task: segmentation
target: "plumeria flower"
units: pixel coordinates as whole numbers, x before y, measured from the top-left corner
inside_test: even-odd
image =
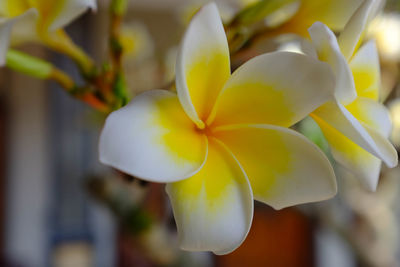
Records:
[[[5,55],[10,43],[15,44],[27,41],[38,40],[44,40],[48,38],[50,34],[55,32],[65,26],[89,8],[96,9],[96,0],[59,0],[55,1],[43,0],[0,0],[0,65],[5,65]]]
[[[357,49],[365,32],[366,26],[372,18],[378,2],[368,0],[363,3],[351,18],[344,30],[337,39],[331,30],[325,25],[321,23],[315,23],[309,30],[312,40],[317,52],[319,59],[328,63],[332,66],[337,78],[334,100],[326,103],[311,114],[321,128],[330,145],[333,156],[337,161],[360,178],[367,188],[372,191],[376,190],[382,159],[389,168],[397,165],[397,152],[387,139],[391,130],[391,123],[389,113],[385,106],[379,103],[380,71],[378,55],[374,40],[367,42],[361,48]]]
[[[137,96],[126,106],[110,114],[106,122],[100,138],[100,161],[132,175],[149,181],[167,183],[166,189],[171,201],[177,225],[180,244],[183,249],[195,251],[212,251],[217,254],[229,253],[239,246],[245,238],[251,225],[253,213],[253,198],[278,209],[297,204],[328,199],[336,194],[336,184],[332,167],[323,153],[312,143],[299,133],[287,128],[302,119],[313,110],[328,100],[334,89],[334,77],[329,65],[304,55],[286,52],[277,52],[258,56],[244,64],[231,75],[228,44],[216,5],[211,3],[204,6],[193,18],[183,38],[176,65],[176,80],[177,94],[161,90],[151,90]]]

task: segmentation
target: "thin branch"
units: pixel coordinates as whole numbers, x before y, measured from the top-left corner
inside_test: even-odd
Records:
[[[110,21],[109,44],[111,63],[111,86],[108,87],[106,92],[102,92],[105,96],[107,100],[111,100],[113,105],[117,108],[125,104],[126,104],[127,98],[126,86],[124,78],[124,74],[122,65],[123,47],[121,41],[121,29],[122,21],[127,9],[128,1],[126,0],[112,0],[110,6]]]
[[[58,52],[66,55],[72,59],[76,63],[80,69],[84,77],[87,78],[93,77],[96,71],[94,61],[82,48],[76,45],[67,33],[63,30],[58,30],[57,32],[49,36],[45,36],[43,37],[47,45],[54,50]]]

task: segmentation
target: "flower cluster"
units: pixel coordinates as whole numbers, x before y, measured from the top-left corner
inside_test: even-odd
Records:
[[[330,145],[334,159],[358,176],[371,191],[376,189],[381,162],[392,168],[397,164],[397,153],[387,139],[391,126],[389,115],[384,106],[378,102],[380,84],[379,61],[374,41],[369,41],[359,48],[366,27],[379,9],[380,1],[319,1],[304,0],[300,13],[279,29],[287,32],[290,26],[295,26],[293,32],[304,35],[308,27],[310,39],[304,41],[304,53],[276,52],[259,55],[246,62],[231,74],[229,47],[216,4],[206,4],[193,18],[183,38],[176,63],[176,93],[160,90],[148,91],[134,98],[128,105],[110,114],[103,129],[100,140],[100,161],[143,180],[164,183],[172,205],[182,249],[196,251],[212,251],[217,254],[226,254],[237,248],[244,240],[251,226],[254,199],[279,209],[297,204],[324,200],[333,197],[337,191],[335,175],[328,158],[311,142],[290,127],[309,115],[318,123]],[[335,21],[333,14],[325,14],[323,22],[330,21],[333,27],[342,29],[338,39],[329,27],[319,21],[303,16],[302,23],[295,23],[302,14],[318,7],[325,11],[330,2],[341,5],[342,12]],[[354,14],[348,14],[354,6],[358,7]],[[345,24],[342,17],[351,17]]]
[[[96,9],[96,0],[60,0],[56,1],[40,0],[0,0],[0,34],[1,38],[0,43],[0,65],[5,65],[5,60],[6,52],[10,44],[12,45],[30,41],[44,42],[50,44],[57,38],[66,39],[63,35],[62,28],[68,24],[77,17],[89,8]]]
[[[244,11],[224,28],[216,4],[210,3],[202,7],[192,19],[183,38],[177,58],[175,84],[177,93],[165,90],[149,90],[137,96],[125,106],[109,115],[100,136],[100,160],[105,164],[147,181],[165,183],[177,225],[181,248],[193,251],[211,251],[217,254],[226,254],[236,249],[246,237],[251,226],[255,199],[278,209],[299,204],[325,200],[334,196],[337,190],[335,174],[330,161],[317,146],[295,130],[293,126],[308,116],[316,121],[329,144],[333,158],[357,177],[371,191],[376,190],[382,161],[389,167],[397,166],[397,152],[388,140],[391,124],[389,113],[379,101],[380,77],[379,59],[375,42],[363,39],[367,28],[382,6],[381,0],[272,0],[259,2]],[[89,8],[96,9],[96,0],[0,0],[0,65],[4,65],[9,54],[9,65],[42,78],[53,77],[75,93],[77,87],[62,73],[56,72],[47,64],[8,50],[9,46],[27,41],[37,41],[66,54],[76,61],[89,81],[102,81],[101,76],[93,78],[94,63],[68,38],[62,28]],[[301,53],[277,51],[259,55],[250,59],[231,73],[230,51],[238,51],[243,45],[241,26],[251,25],[257,18],[269,15],[281,8],[294,5],[298,7],[291,17],[278,25],[271,15],[264,21],[270,37],[291,33],[302,39]],[[81,93],[79,97],[98,107],[118,102],[110,90],[123,83],[120,61],[121,52],[117,44],[112,72],[99,73],[114,79],[95,95]],[[118,34],[118,29],[112,29],[111,41],[125,41]],[[31,64],[19,64],[25,60],[31,60]],[[253,38],[264,34],[261,30]],[[31,68],[21,66],[33,64]]]

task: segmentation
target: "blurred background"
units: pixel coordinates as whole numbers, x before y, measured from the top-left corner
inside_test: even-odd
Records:
[[[169,266],[200,266],[347,267],[366,266],[389,267],[400,266],[400,167],[389,169],[383,167],[377,193],[369,193],[362,188],[358,181],[339,166],[335,166],[338,178],[339,192],[335,199],[316,204],[309,204],[277,211],[256,202],[253,225],[249,235],[241,247],[229,255],[219,257],[209,253],[192,253],[181,251],[177,245],[175,225],[163,185],[145,183],[106,168],[98,162],[97,142],[104,117],[68,95],[53,83],[40,81],[5,69],[0,69],[0,266],[40,267],[45,266],[94,267]],[[181,0],[132,0],[125,22],[123,43],[127,53],[124,63],[127,81],[133,94],[149,89],[164,88],[173,80],[177,45],[190,18],[201,5],[209,1]],[[391,140],[400,150],[400,0],[387,1],[384,12],[374,20],[367,37],[376,38],[381,58],[382,76],[382,98],[390,109],[394,125]],[[73,39],[100,62],[107,56],[108,1],[99,1],[99,8],[96,14],[88,13],[67,28]],[[79,79],[78,70],[68,59],[34,44],[23,46],[24,51],[46,58]],[[217,1],[222,16],[226,21],[239,9],[256,1],[246,0]],[[323,148],[327,145],[312,119],[303,122],[298,129]]]

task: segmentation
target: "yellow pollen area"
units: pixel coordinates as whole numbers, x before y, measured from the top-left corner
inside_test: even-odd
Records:
[[[281,135],[274,131],[256,128],[245,128],[247,127],[229,130],[216,131],[214,136],[227,145],[240,163],[248,176],[255,196],[258,197],[269,197],[279,193],[275,190],[275,186],[280,176],[284,176],[292,171],[292,153],[285,143]]]
[[[152,127],[154,125],[157,127],[161,137],[157,142],[168,150],[168,151],[177,163],[194,162],[202,162],[204,159],[204,152],[206,148],[206,140],[203,133],[199,131],[196,126],[187,116],[181,106],[177,97],[174,96],[169,98],[163,98],[155,102],[156,108],[154,112],[156,113],[151,115],[155,120],[150,122]]]
[[[254,82],[250,83],[236,84],[233,86],[228,88],[224,91],[216,105],[215,118],[210,117],[207,122],[210,125],[217,126],[224,125],[248,123],[263,123],[289,127],[291,123],[291,119],[294,113],[291,108],[291,103],[288,103],[288,98],[284,94],[285,90],[279,90],[279,86],[269,85],[262,82]]]
[[[362,97],[366,97],[377,101],[379,97],[379,87],[378,79],[379,81],[378,73],[371,68],[366,67],[364,68],[352,68],[352,71],[358,96]]]
[[[195,175],[187,179],[171,184],[174,195],[178,201],[185,204],[189,209],[194,209],[198,208],[199,201],[207,207],[208,211],[220,212],[222,207],[223,206],[230,202],[230,198],[233,194],[232,187],[234,188],[235,184],[242,184],[245,182],[244,175],[239,166],[228,151],[217,141],[213,138],[209,138],[209,148],[207,160],[202,169]]]
[[[374,118],[373,113],[373,112],[365,107],[365,106],[361,104],[363,103],[361,98],[357,98],[357,99],[348,105],[346,105],[346,109],[359,121],[364,123],[375,129],[379,129],[380,127],[379,122],[378,124]]]
[[[213,137],[213,128],[212,126],[208,126],[208,125],[204,123],[201,125],[195,125],[194,127],[196,132],[199,132],[197,133],[202,134],[208,137]]]
[[[217,51],[213,53],[208,52],[209,50],[204,51],[193,57],[193,61],[188,64],[186,74],[186,80],[191,100],[195,108],[200,119],[205,121],[209,115],[214,105],[217,96],[228,79],[230,75],[230,68],[229,57],[224,50],[213,49]]]
[[[160,128],[161,136],[159,143],[168,149],[175,161],[179,164],[179,159],[183,163],[189,161],[198,162],[202,159],[197,155],[205,156],[201,153],[206,145],[204,140],[208,140],[208,154],[206,162],[202,168],[198,173],[191,177],[182,181],[171,184],[171,188],[177,200],[184,202],[186,206],[193,209],[197,207],[198,201],[200,198],[210,211],[220,211],[222,205],[227,204],[232,196],[229,192],[232,192],[231,187],[235,188],[235,184],[242,184],[246,182],[243,172],[228,150],[213,136],[215,135],[213,127],[203,124],[198,126],[190,120],[180,105],[179,100],[175,97],[165,98],[156,101],[156,113],[152,117],[156,118],[150,125],[156,125]]]

